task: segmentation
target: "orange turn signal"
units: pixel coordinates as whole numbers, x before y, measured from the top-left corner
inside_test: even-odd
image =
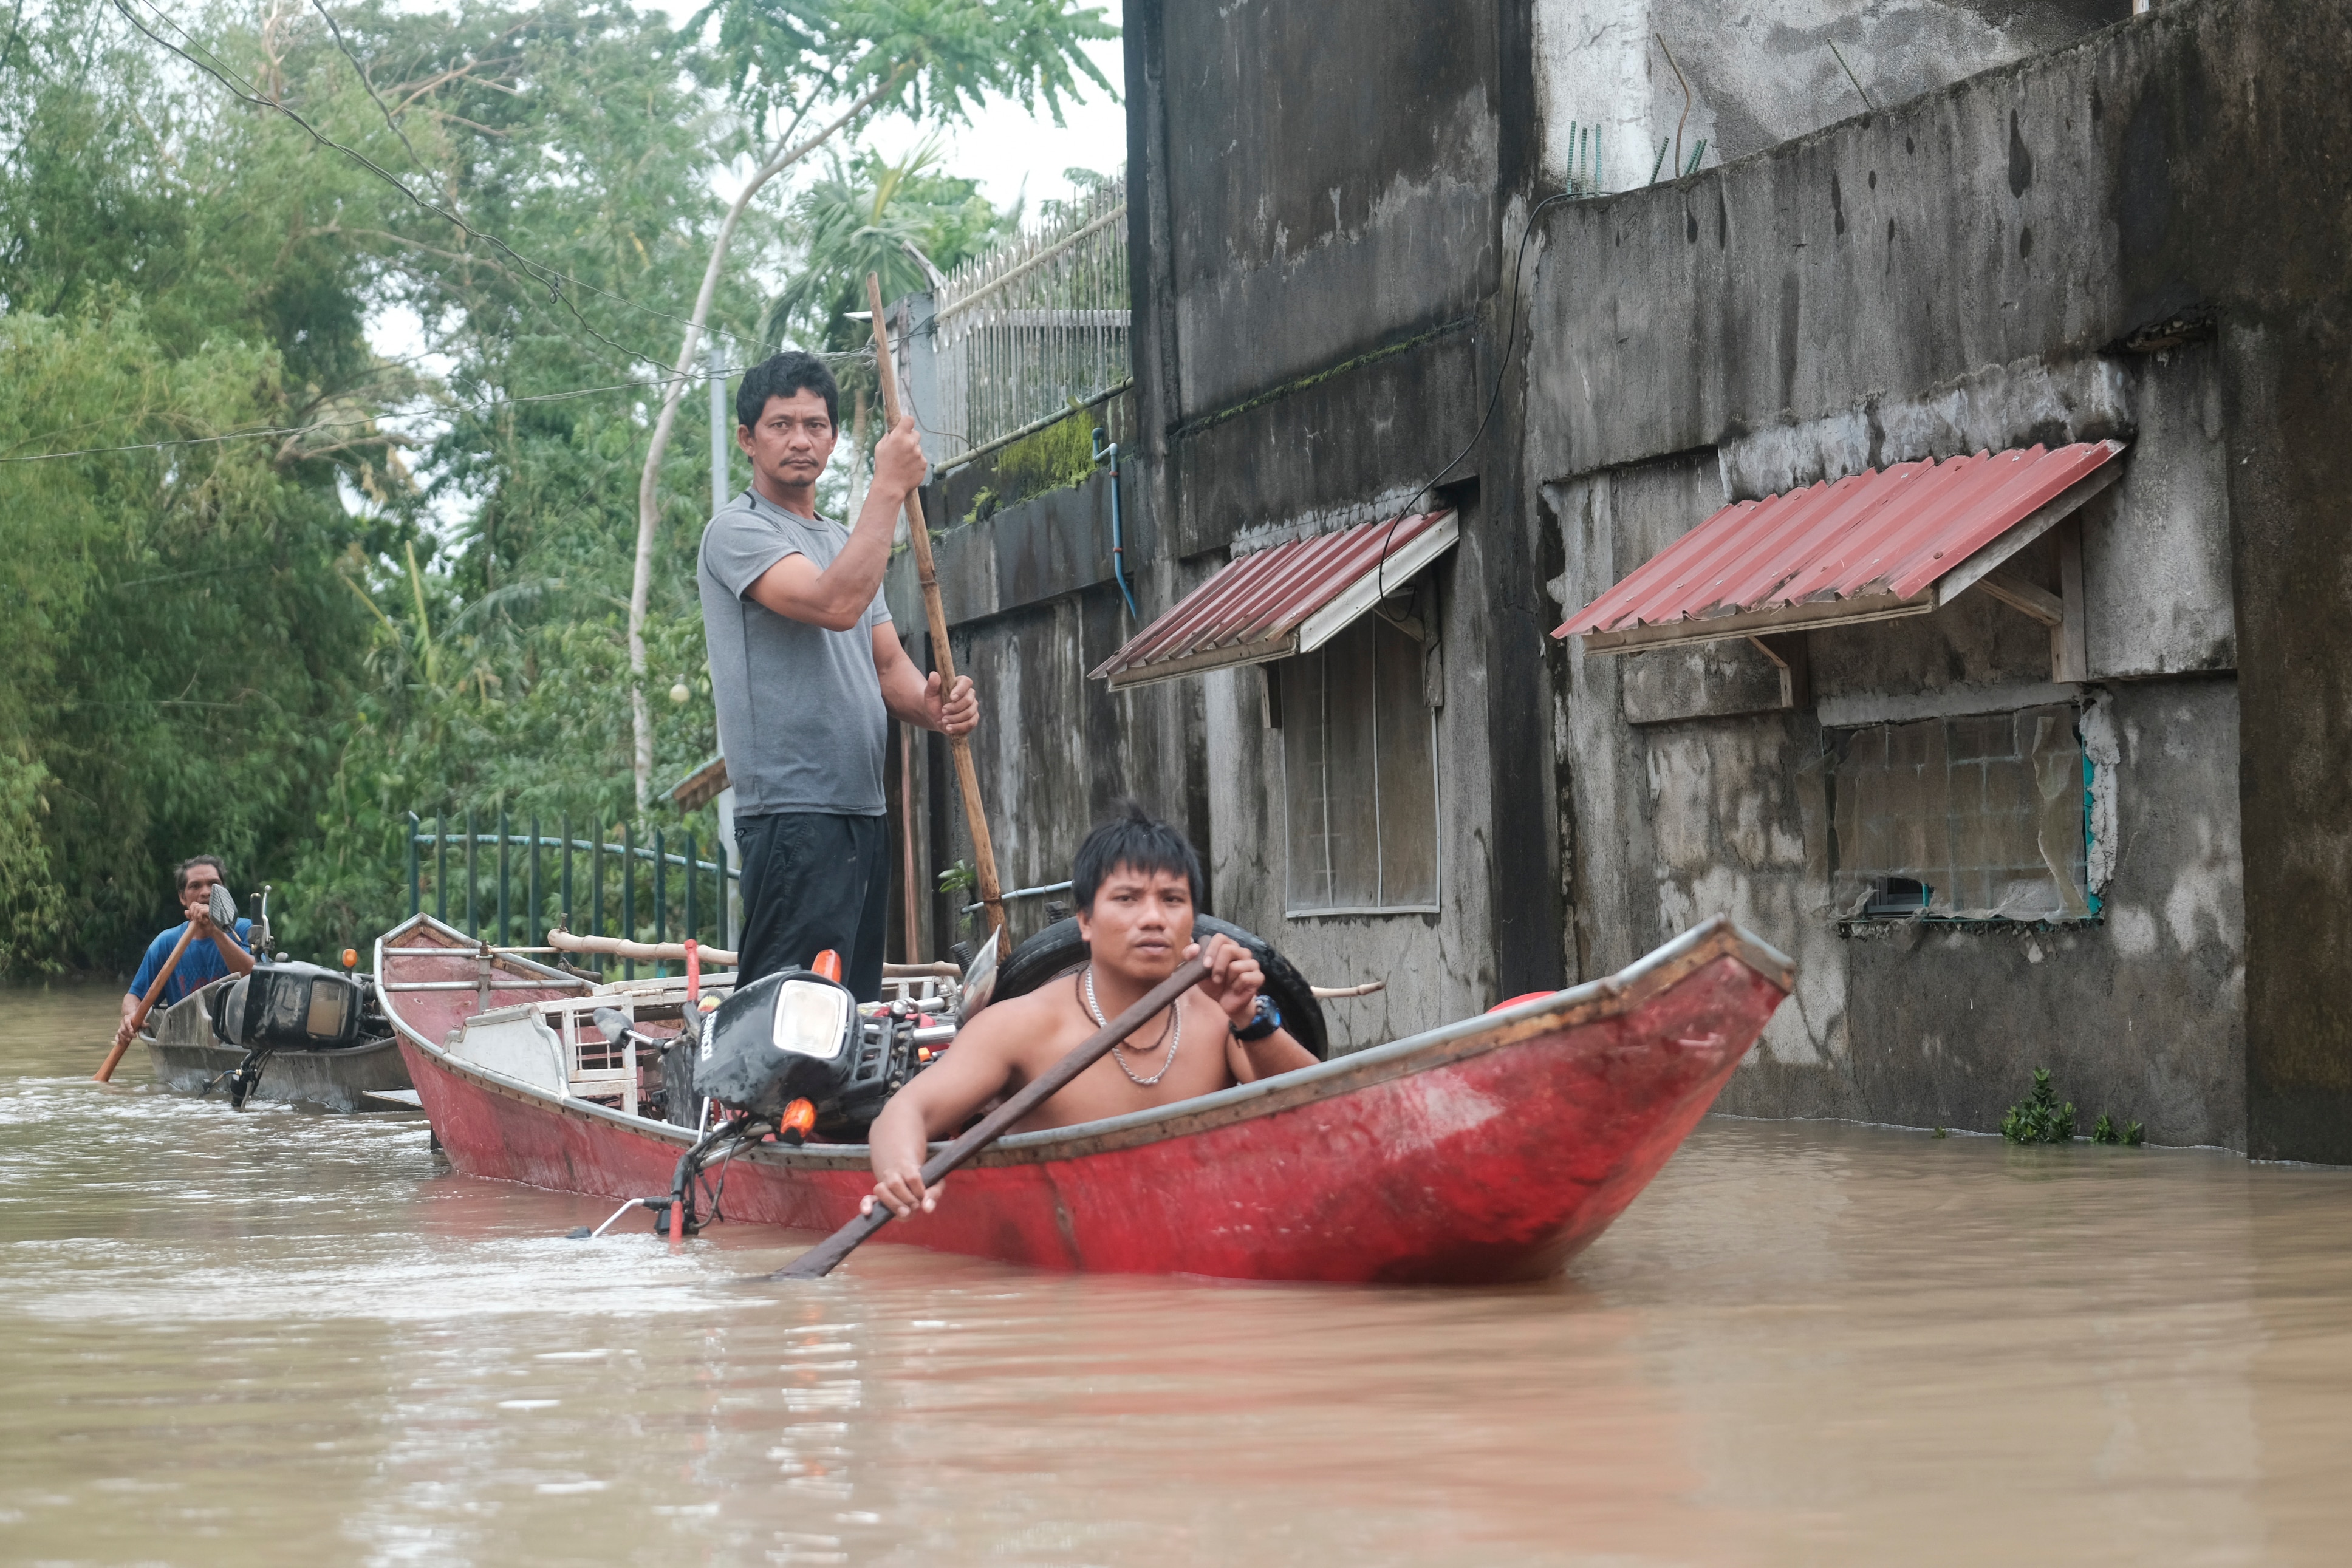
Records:
[[[836,950],[828,948],[817,954],[811,966],[812,972],[836,984],[840,983],[843,971],[841,958]]]
[[[359,956],[356,949],[346,947],[341,954],[341,964],[348,969],[355,967]]]

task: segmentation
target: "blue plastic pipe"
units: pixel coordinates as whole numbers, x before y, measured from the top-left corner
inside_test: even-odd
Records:
[[[1118,477],[1119,446],[1114,443],[1106,444],[1106,430],[1098,425],[1093,429],[1093,461],[1098,465],[1108,463],[1111,482],[1111,550],[1114,577],[1132,618],[1140,621],[1139,612],[1124,575],[1122,526]]]

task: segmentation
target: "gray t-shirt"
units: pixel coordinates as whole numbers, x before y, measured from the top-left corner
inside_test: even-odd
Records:
[[[740,815],[793,811],[879,817],[885,813],[884,764],[889,727],[873,653],[872,630],[890,619],[881,591],[855,628],[838,632],[775,613],[746,596],[757,579],[789,554],[803,554],[823,571],[847,543],[845,531],[831,523],[795,516],[747,488],[724,506],[705,528],[698,574],[719,740]]]

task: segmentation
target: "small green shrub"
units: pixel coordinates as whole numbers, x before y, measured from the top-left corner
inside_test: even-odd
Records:
[[[2075,1132],[2075,1111],[2072,1103],[2059,1103],[2047,1069],[2036,1069],[2033,1073],[2033,1087],[2026,1103],[2010,1107],[2003,1118],[2000,1130],[2005,1139],[2017,1144],[2053,1144],[2071,1142]]]
[[[2090,1137],[2096,1144],[2137,1146],[2144,1143],[2145,1132],[2142,1123],[2134,1121],[2119,1127],[2107,1113],[2101,1113]]]

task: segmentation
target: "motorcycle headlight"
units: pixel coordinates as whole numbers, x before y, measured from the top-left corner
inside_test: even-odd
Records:
[[[772,1043],[777,1050],[824,1061],[838,1058],[847,1037],[853,999],[849,992],[835,985],[802,980],[788,980],[779,987],[772,1016]]]

